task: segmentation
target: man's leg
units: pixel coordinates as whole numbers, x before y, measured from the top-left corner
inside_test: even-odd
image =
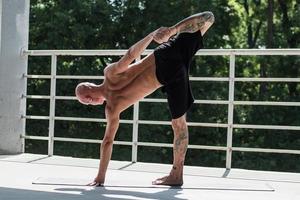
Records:
[[[187,151],[188,143],[188,128],[186,122],[186,117],[184,114],[183,116],[177,119],[173,119],[172,122],[172,126],[174,134],[173,149],[173,166],[171,171],[169,175],[162,178],[160,178],[154,181],[153,182],[154,185],[166,185],[181,186],[183,183],[183,169],[186,151]]]

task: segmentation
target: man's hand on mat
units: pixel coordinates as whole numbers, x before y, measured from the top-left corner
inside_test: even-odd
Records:
[[[175,28],[164,27],[162,27],[158,29],[154,32],[153,40],[154,38],[154,41],[160,44],[168,41],[171,36],[175,34],[176,34],[176,30],[173,29]]]

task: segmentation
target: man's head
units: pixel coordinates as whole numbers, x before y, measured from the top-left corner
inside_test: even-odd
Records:
[[[83,83],[78,84],[75,90],[75,93],[77,98],[80,103],[87,105],[100,105],[104,103],[105,99],[103,95],[103,93],[101,89],[101,86],[91,83],[87,82],[83,82]]]

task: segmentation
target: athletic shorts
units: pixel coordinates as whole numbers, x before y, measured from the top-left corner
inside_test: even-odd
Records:
[[[179,118],[185,114],[193,103],[194,99],[191,89],[189,81],[189,69],[192,59],[195,54],[199,49],[203,48],[202,36],[200,31],[193,33],[182,33],[172,38],[167,42],[160,45],[154,50],[155,61],[156,67],[156,75],[159,82],[163,85],[162,89],[167,95],[168,102],[170,111],[173,119]]]

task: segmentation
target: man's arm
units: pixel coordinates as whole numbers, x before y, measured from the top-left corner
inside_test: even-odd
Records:
[[[108,165],[111,158],[113,146],[113,142],[118,128],[119,126],[119,114],[116,114],[106,109],[106,114],[107,124],[105,133],[100,149],[100,163],[98,173],[93,183],[92,183],[88,185],[94,186],[98,186],[103,185],[105,181],[105,177]]]
[[[155,32],[155,31],[146,36],[146,37],[139,41],[129,48],[125,55],[117,62],[110,68],[112,74],[118,74],[123,72],[127,70],[129,65],[136,59],[139,57],[152,41],[153,40],[153,36]]]

